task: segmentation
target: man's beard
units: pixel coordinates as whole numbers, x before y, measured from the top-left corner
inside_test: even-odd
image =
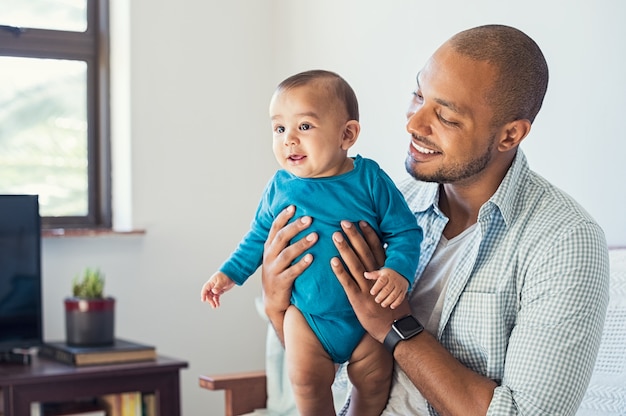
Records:
[[[464,164],[457,163],[452,166],[443,166],[433,173],[429,174],[417,172],[417,169],[412,169],[412,162],[417,164],[420,162],[414,162],[409,153],[405,161],[405,167],[408,173],[414,178],[419,181],[440,183],[441,184],[458,182],[469,178],[479,173],[485,169],[491,159],[491,153],[496,136],[492,136],[487,149],[478,157]]]

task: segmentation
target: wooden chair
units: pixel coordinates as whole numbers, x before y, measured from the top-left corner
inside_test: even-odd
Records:
[[[237,416],[252,412],[256,409],[261,409],[266,407],[267,393],[266,389],[267,383],[265,371],[256,371],[254,372],[236,373],[232,374],[212,376],[200,376],[199,383],[200,387],[214,391],[218,391],[223,390],[225,394],[225,416]]]

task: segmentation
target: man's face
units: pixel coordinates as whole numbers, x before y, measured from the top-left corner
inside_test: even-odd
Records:
[[[408,172],[418,180],[442,183],[470,183],[478,180],[489,166],[494,154],[496,132],[490,125],[494,113],[487,102],[486,97],[492,86],[496,73],[494,68],[486,62],[475,61],[457,53],[446,44],[439,49],[430,59],[417,77],[417,86],[407,112],[407,130],[412,136],[405,165]]]

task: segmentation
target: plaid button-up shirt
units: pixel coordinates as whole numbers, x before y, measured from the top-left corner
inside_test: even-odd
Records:
[[[604,233],[594,220],[569,196],[529,169],[525,156],[519,149],[515,160],[497,191],[480,209],[477,229],[448,281],[437,338],[464,365],[498,383],[489,410],[488,415],[570,415],[576,412],[589,381],[599,346],[608,298],[609,262]],[[424,232],[417,278],[421,275],[433,254],[448,219],[438,208],[439,185],[410,179],[399,185]],[[414,415],[418,406],[419,394],[398,368],[389,403],[384,415]]]

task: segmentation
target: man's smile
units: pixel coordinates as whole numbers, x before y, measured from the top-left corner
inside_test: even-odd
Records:
[[[418,144],[414,141],[412,141],[411,144],[412,147],[419,152],[425,154],[432,154],[437,153],[436,151],[426,148]]]

